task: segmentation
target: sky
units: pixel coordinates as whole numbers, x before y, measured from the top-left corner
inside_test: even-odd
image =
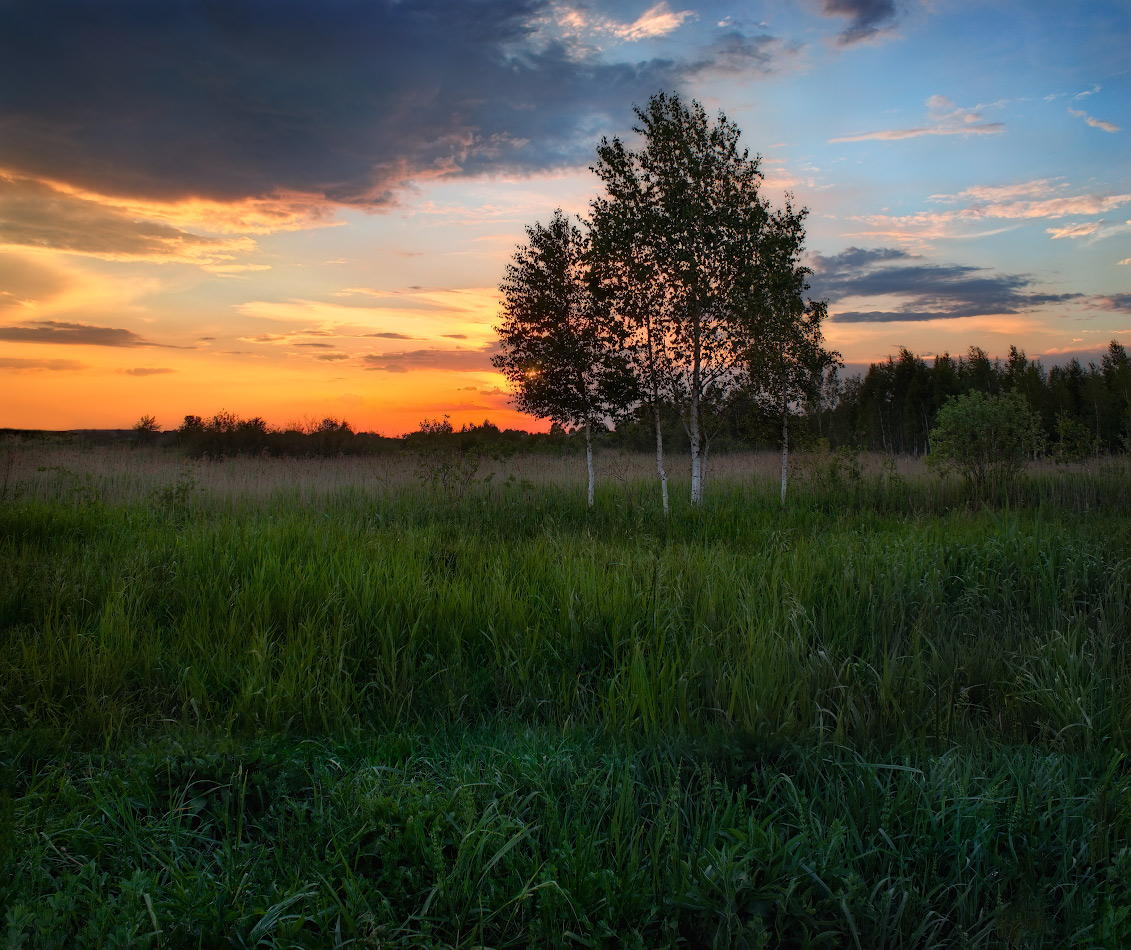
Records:
[[[510,406],[505,380],[492,367],[501,277],[528,224],[548,222],[555,208],[583,216],[601,187],[590,166],[603,136],[635,143],[633,110],[661,90],[695,100],[735,122],[765,175],[762,192],[778,206],[788,193],[809,211],[806,246],[813,296],[829,301],[826,338],[853,370],[906,347],[928,358],[977,346],[998,357],[1014,344],[1048,365],[1071,354],[1093,359],[1113,338],[1131,345],[1131,9],[1126,0],[750,0],[744,3],[610,0],[0,0],[0,428],[126,428],[146,414],[172,429],[187,415],[229,411],[283,425],[331,417],[392,436],[431,418],[545,429]]]

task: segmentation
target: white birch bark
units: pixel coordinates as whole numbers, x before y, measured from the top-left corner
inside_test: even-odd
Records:
[[[699,505],[701,498],[701,461],[699,439],[699,396],[698,392],[693,392],[690,410],[690,438],[691,460],[691,502],[693,506]]]
[[[785,502],[787,489],[788,469],[788,415],[786,403],[783,395],[782,408],[782,449],[780,502],[783,506]]]
[[[663,459],[663,445],[660,410],[658,402],[654,403],[656,442],[656,457],[657,469],[660,480],[663,510],[665,517],[669,514],[669,501],[667,477]]]
[[[697,308],[692,311],[692,365],[690,403],[690,414],[691,484],[691,504],[698,507],[701,501],[701,472],[699,411],[702,385],[701,314]]]
[[[585,426],[586,452],[588,479],[588,507],[592,508],[594,504],[595,476],[595,472],[593,459],[592,438],[591,426],[587,419]]]

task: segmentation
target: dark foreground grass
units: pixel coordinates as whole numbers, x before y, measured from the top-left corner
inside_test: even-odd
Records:
[[[588,513],[577,494],[551,488],[478,495],[438,505],[418,495],[335,494],[316,504],[282,496],[254,504],[171,492],[126,505],[104,505],[95,495],[0,505],[0,904],[10,945],[602,946],[1119,947],[1131,944],[1131,654],[1131,518],[1124,505],[1096,505],[1127,490],[1119,480],[1078,485],[1049,477],[1012,509],[913,505],[916,486],[895,486],[908,504],[855,486],[852,505],[804,497],[785,511],[750,490],[716,490],[705,511],[662,517],[609,493]]]
[[[598,734],[500,727],[338,742],[235,741],[188,735],[133,746],[127,753],[70,755],[46,762],[28,750],[8,750],[16,799],[9,803],[3,898],[8,946],[376,946],[1009,947],[1122,947],[1131,935],[1131,854],[1127,849],[1131,784],[1117,757],[1102,771],[1073,758],[1026,749],[962,750],[878,762],[832,749],[761,752],[722,741],[629,743]]]

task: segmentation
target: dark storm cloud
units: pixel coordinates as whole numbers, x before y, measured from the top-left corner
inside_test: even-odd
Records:
[[[838,36],[837,40],[840,45],[847,45],[872,38],[891,26],[895,19],[897,11],[895,0],[818,0],[823,15],[847,18],[848,22],[846,27]]]
[[[585,162],[602,130],[630,122],[629,106],[708,67],[710,52],[681,61],[609,62],[538,34],[537,19],[551,9],[548,0],[325,0],[319,4],[294,0],[133,0],[97,3],[80,0],[10,0],[0,5],[0,166],[16,173],[71,183],[96,192],[163,200],[197,197],[225,200],[292,192],[320,195],[332,202],[381,205],[408,181],[438,175],[503,169],[532,170]],[[766,71],[774,55],[773,38],[733,35],[720,39],[718,67]]]
[[[1024,312],[1036,307],[1079,299],[1080,293],[1050,294],[1027,291],[1035,280],[1027,275],[992,274],[986,269],[970,265],[926,263],[902,250],[887,248],[864,249],[853,247],[831,257],[816,256],[813,261],[812,296],[832,303],[850,297],[904,297],[908,302],[900,309],[839,312],[830,318],[835,322],[908,322]]]
[[[170,344],[161,344],[150,341],[127,329],[49,320],[27,322],[17,326],[0,327],[0,339],[14,342],[109,346],[114,347],[170,347]]]

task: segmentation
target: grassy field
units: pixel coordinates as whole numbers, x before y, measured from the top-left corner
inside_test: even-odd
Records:
[[[671,519],[662,518],[646,459],[605,454],[597,507],[588,512],[577,458],[524,458],[486,464],[457,492],[429,492],[412,458],[186,463],[171,452],[10,447],[0,473],[0,905],[10,946],[256,946],[1121,947],[1131,944],[1131,469],[1125,460],[1032,471],[1009,497],[978,505],[913,461],[864,460],[860,478],[828,456],[804,461],[787,507],[778,505],[773,457],[728,455],[712,461],[705,508],[689,511],[677,480]]]

